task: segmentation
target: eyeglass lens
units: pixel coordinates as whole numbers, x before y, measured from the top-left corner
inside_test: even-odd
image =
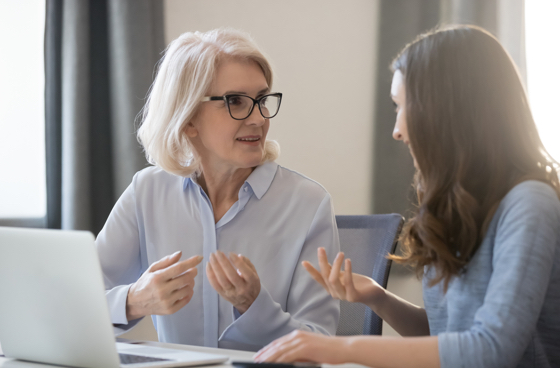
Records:
[[[241,95],[235,95],[233,96],[229,96],[227,102],[231,116],[236,119],[245,119],[251,114],[254,103],[250,97]],[[259,99],[259,108],[261,113],[264,118],[270,118],[275,116],[278,111],[280,103],[280,97],[275,95],[269,95]]]

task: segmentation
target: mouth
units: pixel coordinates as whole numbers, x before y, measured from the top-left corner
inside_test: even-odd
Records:
[[[249,136],[245,136],[237,138],[236,139],[237,141],[245,144],[254,145],[258,145],[261,140],[261,136],[253,135]]]

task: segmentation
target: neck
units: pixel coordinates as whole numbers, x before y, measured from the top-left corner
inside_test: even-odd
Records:
[[[245,181],[255,168],[223,168],[212,167],[211,170],[208,166],[201,163],[202,172],[198,179],[199,184],[208,196],[213,208],[216,224],[238,199],[238,194],[241,187]]]

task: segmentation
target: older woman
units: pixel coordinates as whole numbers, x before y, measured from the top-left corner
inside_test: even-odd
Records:
[[[170,44],[162,61],[147,102],[138,136],[153,166],[138,172],[115,206],[96,241],[105,278],[112,322],[121,331],[129,329],[144,316],[151,315],[160,341],[216,347],[255,350],[295,329],[330,335],[336,331],[340,304],[308,276],[300,264],[303,259],[315,259],[318,246],[325,247],[332,257],[339,251],[338,235],[330,196],[322,186],[300,174],[274,163],[279,151],[278,143],[266,139],[271,120],[278,112],[283,94],[271,92],[272,71],[267,60],[247,35],[236,31],[223,29],[202,33],[185,33]]]

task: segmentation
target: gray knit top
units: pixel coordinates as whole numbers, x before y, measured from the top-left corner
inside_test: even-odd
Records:
[[[432,335],[438,336],[441,367],[560,367],[560,202],[550,185],[535,181],[525,181],[514,187],[502,200],[492,220],[485,238],[463,273],[450,282],[447,293],[443,294],[442,283],[427,287],[433,270],[427,269],[423,281],[425,306]]]

